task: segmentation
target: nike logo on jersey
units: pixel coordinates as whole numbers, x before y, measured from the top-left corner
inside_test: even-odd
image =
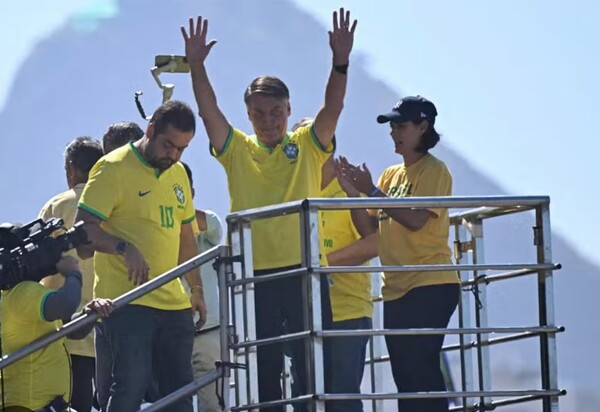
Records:
[[[150,190],[148,191],[144,191],[146,192],[139,191],[138,193],[139,197],[141,197],[145,196],[151,192]]]

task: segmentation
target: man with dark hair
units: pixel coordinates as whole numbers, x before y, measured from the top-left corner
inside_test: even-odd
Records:
[[[89,137],[78,137],[68,144],[64,153],[66,178],[69,190],[55,196],[44,205],[39,214],[42,219],[58,218],[62,219],[66,228],[71,228],[75,222],[75,217],[77,210],[77,204],[87,181],[89,172],[103,154],[101,145],[98,141]],[[74,409],[80,412],[91,412],[93,395],[93,385],[95,365],[94,334],[90,334],[82,340],[75,340],[67,339],[65,345],[69,354],[71,363],[73,382],[71,402]],[[79,311],[92,300],[93,292],[94,276],[93,261],[89,260],[79,260],[82,284]],[[64,286],[65,276],[55,275],[43,279],[41,283],[48,288],[57,290]],[[77,258],[75,250],[66,254]]]
[[[131,141],[137,141],[143,137],[144,133],[138,124],[125,121],[127,122],[122,122],[111,124],[103,136],[102,142],[104,154],[107,154]]]
[[[333,12],[333,30],[328,33],[333,61],[326,88],[324,103],[311,124],[288,133],[288,119],[291,113],[288,88],[280,79],[266,75],[253,80],[244,95],[249,119],[256,135],[250,136],[232,126],[218,107],[216,97],[206,71],[205,61],[216,41],[207,41],[208,22],[199,16],[196,25],[191,18],[189,22],[189,33],[182,27],[195,97],[211,146],[211,152],[223,166],[227,174],[232,212],[318,196],[320,192],[321,169],[334,147],[334,133],[342,110],[346,89],[349,60],[357,21],[351,22],[350,13],[340,9],[340,13]],[[291,333],[304,330],[301,277],[294,277],[273,281],[257,283],[255,287],[256,329],[258,339],[281,335],[285,323],[285,331]],[[291,215],[252,222],[253,275],[259,276],[300,266],[301,261],[298,215]],[[281,399],[280,377],[283,363],[281,343],[257,347],[259,396],[261,402]],[[307,394],[303,341],[294,341],[291,345],[292,356],[297,360],[301,391]],[[327,283],[323,282],[322,290],[325,301],[323,305],[324,323],[331,322]],[[283,410],[278,406],[271,410]]]
[[[142,139],[124,146],[103,157],[93,168],[79,204],[78,219],[83,220],[91,244],[78,249],[79,256],[89,256],[94,252],[94,264],[96,279],[94,293],[96,297],[114,298],[196,256],[199,252],[190,223],[196,219],[189,180],[179,159],[193,137],[195,129],[195,116],[188,106],[181,102],[171,101],[160,106],[151,119]],[[199,312],[198,328],[205,322],[206,312],[199,271],[195,268],[185,275],[191,290],[191,298],[186,293],[179,278],[123,307],[104,322],[104,329],[112,354],[112,381],[107,411],[114,412],[138,410],[151,380],[154,366],[160,371],[158,386],[161,398],[192,381],[191,357],[194,333],[192,309]],[[170,411],[192,411],[191,397],[170,406]]]

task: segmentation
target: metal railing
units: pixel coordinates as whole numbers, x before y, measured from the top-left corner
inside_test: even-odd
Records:
[[[372,400],[372,410],[383,410],[381,400],[412,398],[456,398],[463,405],[455,405],[452,410],[487,410],[506,405],[541,400],[545,411],[559,411],[558,398],[566,392],[558,388],[556,365],[556,334],[565,329],[554,324],[553,272],[561,267],[552,261],[550,235],[549,198],[545,196],[487,196],[483,197],[420,197],[395,199],[385,198],[310,199],[235,213],[228,215],[229,239],[233,255],[241,255],[242,259],[234,268],[235,277],[229,284],[232,297],[232,318],[235,340],[231,345],[234,359],[248,364],[248,371],[234,373],[235,403],[234,411],[306,403],[315,411],[324,411],[325,401],[357,399]],[[462,291],[458,312],[459,328],[391,330],[375,327],[371,330],[322,330],[321,319],[319,275],[323,273],[349,273],[381,271],[406,272],[432,272],[442,270],[457,270],[461,276]],[[471,208],[451,214],[450,223],[455,235],[455,265],[413,265],[399,266],[321,267],[319,261],[318,211],[354,208]],[[390,360],[388,356],[374,356],[374,336],[417,334],[459,335],[459,343],[445,346],[443,351],[460,351],[460,391],[405,393],[380,393],[374,364]],[[307,349],[308,395],[267,402],[258,402],[256,347],[286,341],[303,339]],[[302,276],[304,291],[305,331],[264,339],[257,339],[254,312],[254,284],[292,276]],[[299,214],[299,234],[301,238],[302,268],[256,277],[252,274],[251,222],[293,213]],[[323,340],[334,336],[370,336],[369,364],[372,393],[352,394],[325,393],[323,362]],[[531,211],[535,214],[534,243],[537,258],[535,262],[484,264],[483,220]],[[537,275],[539,324],[526,327],[493,327],[488,324],[487,285],[528,275]],[[541,388],[526,390],[492,390],[489,346],[538,337],[539,345]],[[504,271],[489,276],[486,271]],[[381,297],[375,296],[374,303],[381,303]]]
[[[217,268],[217,275],[219,280],[220,298],[220,323],[221,361],[215,370],[203,376],[186,386],[165,397],[144,410],[154,411],[187,396],[194,394],[197,390],[219,379],[228,379],[230,375],[229,351],[228,347],[229,337],[229,308],[227,295],[226,276],[231,274],[229,259],[229,249],[225,246],[217,246],[187,261],[167,272],[137,287],[114,300],[115,311],[143,296],[155,290],[190,271],[207,263],[215,261],[221,262]],[[4,369],[23,358],[64,337],[77,330],[96,322],[99,317],[97,313],[92,312],[74,319],[57,330],[38,339],[20,349],[5,355],[0,360],[0,369]],[[223,397],[226,407],[229,405],[229,385],[224,385]]]
[[[554,323],[553,274],[561,265],[552,262],[550,235],[549,198],[544,196],[487,196],[483,197],[438,197],[391,199],[352,198],[346,199],[310,199],[230,214],[227,218],[230,247],[217,246],[116,299],[117,309],[160,287],[190,270],[217,259],[223,264],[218,265],[220,308],[221,363],[211,372],[144,409],[148,411],[159,410],[219,379],[229,379],[231,371],[230,350],[234,363],[246,365],[247,369],[233,368],[233,384],[224,384],[223,398],[228,411],[230,386],[234,389],[232,411],[252,410],[261,407],[307,403],[312,410],[324,411],[326,401],[349,399],[372,400],[372,410],[382,410],[382,400],[413,398],[445,398],[462,400],[462,404],[451,409],[458,411],[490,410],[505,405],[541,400],[544,412],[558,412],[558,398],[566,392],[558,388],[556,364],[556,334],[565,330]],[[392,330],[375,326],[372,330],[323,330],[321,322],[320,291],[319,277],[323,273],[347,273],[386,270],[401,272],[455,270],[460,273],[463,288],[458,312],[459,328],[400,329]],[[320,267],[318,211],[325,210],[368,208],[474,208],[453,213],[450,220],[455,232],[455,251],[456,265]],[[374,348],[376,336],[432,334],[458,335],[460,343],[444,346],[443,351],[460,351],[461,391],[405,393],[380,392],[381,379],[374,365],[388,360],[388,356],[376,355]],[[258,402],[256,346],[303,339],[306,346],[309,394],[270,402]],[[305,331],[257,340],[254,309],[254,284],[290,276],[302,276],[305,311]],[[298,212],[302,262],[301,268],[256,278],[253,273],[251,221]],[[333,336],[360,336],[370,336],[368,365],[370,369],[371,393],[355,394],[325,394],[323,363],[323,340]],[[534,243],[537,258],[535,263],[485,264],[483,257],[483,220],[527,211],[535,212]],[[539,325],[528,327],[490,327],[487,322],[487,286],[492,283],[537,274]],[[491,381],[489,346],[530,338],[539,338],[541,388],[528,390],[492,390]],[[56,331],[2,358],[0,368],[5,367],[76,330],[96,321],[98,316],[92,312],[74,320]],[[505,272],[489,276],[483,272],[498,269]],[[374,302],[380,305],[381,297],[375,296]],[[493,333],[508,336],[490,337]]]

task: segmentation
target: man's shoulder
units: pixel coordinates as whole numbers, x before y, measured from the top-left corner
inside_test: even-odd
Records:
[[[57,194],[47,201],[43,207],[41,211],[46,211],[50,210],[57,211],[66,207],[72,206],[75,207],[78,201],[78,199],[81,193],[76,192],[73,188],[68,190]]]

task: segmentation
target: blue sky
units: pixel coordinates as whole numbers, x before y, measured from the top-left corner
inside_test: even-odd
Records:
[[[422,94],[435,102],[441,115],[437,123],[447,142],[478,169],[492,178],[512,194],[547,194],[552,197],[552,225],[586,255],[594,259],[600,242],[596,237],[595,207],[600,198],[599,172],[593,166],[600,148],[593,121],[600,88],[598,77],[598,51],[600,3],[581,0],[564,1],[548,0],[463,0],[377,1],[352,0],[343,2],[359,20],[355,49],[366,57],[372,74],[389,84],[401,95]],[[75,15],[83,25],[93,16],[108,16],[115,11],[113,0],[61,0],[50,2],[22,0],[12,4],[0,14],[2,64],[0,68],[0,111],[4,104],[13,78],[23,60],[37,41]],[[331,10],[341,3],[321,0],[293,0],[329,27]]]

